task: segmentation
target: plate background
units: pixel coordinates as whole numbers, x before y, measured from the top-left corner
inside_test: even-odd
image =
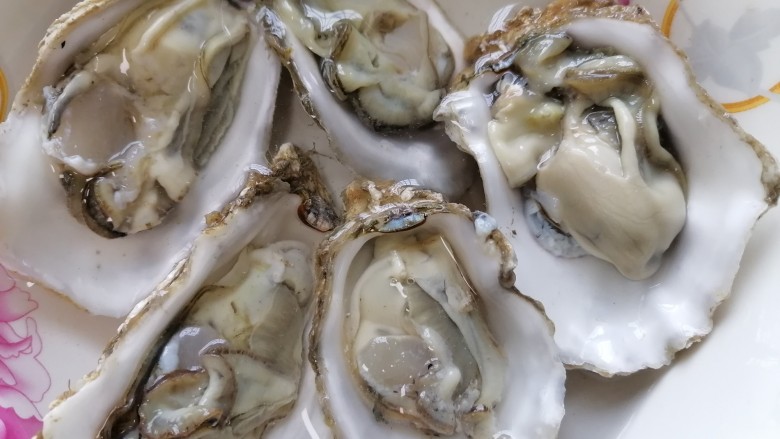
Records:
[[[760,438],[780,438],[780,271],[780,211],[772,210],[759,221],[733,288],[733,297],[717,310],[714,333],[678,357],[671,367],[608,380],[581,372],[570,372],[567,385],[567,412],[560,435],[562,439],[729,438]],[[639,3],[646,7],[689,55],[699,80],[712,95],[729,107],[745,129],[767,145],[776,156],[780,156],[780,24],[780,4],[775,0],[646,0]],[[10,327],[22,338],[39,335],[43,345],[39,353],[31,347],[16,356],[41,365],[48,371],[49,389],[42,394],[25,396],[41,415],[50,401],[93,368],[100,353],[120,321],[87,315],[65,300],[21,280],[14,285],[17,299],[27,291],[36,308],[19,319],[4,322],[0,311],[0,331]],[[35,48],[49,23],[73,4],[73,0],[0,0],[0,67],[5,73],[11,94],[21,85],[35,58]],[[318,152],[315,161],[340,177],[331,188],[337,192],[352,176],[326,151],[327,140],[303,112],[289,90],[291,84],[286,79],[278,102],[274,142],[292,141]],[[451,19],[468,36],[485,28],[493,12],[509,2],[497,0],[483,0],[477,3],[466,0],[438,0]],[[5,410],[12,406],[21,412],[22,381],[3,375],[3,367],[14,363],[1,352],[6,341],[0,332],[0,439],[17,439]],[[0,288],[0,302],[11,294],[11,288]],[[37,324],[31,332],[28,321],[33,320]],[[536,0],[526,4],[539,5],[545,2]],[[7,284],[0,272],[0,286]],[[35,380],[46,380],[39,372]],[[34,382],[42,388],[45,381]]]

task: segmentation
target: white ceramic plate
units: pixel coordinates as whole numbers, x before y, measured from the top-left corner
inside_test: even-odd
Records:
[[[566,412],[560,437],[566,439],[724,438],[780,438],[780,269],[780,210],[773,210],[758,222],[730,299],[717,311],[714,331],[704,341],[680,355],[670,368],[606,380],[587,373],[569,373]],[[688,53],[701,83],[730,110],[746,130],[765,143],[776,156],[780,155],[780,5],[777,0],[645,0],[640,3],[651,12],[674,41]],[[102,349],[119,324],[119,320],[90,316],[66,301],[31,284],[13,279],[0,269],[0,439],[26,439],[38,429],[49,402],[94,367]],[[5,73],[10,94],[21,85],[35,58],[36,47],[50,21],[71,7],[75,0],[0,0],[0,68]],[[276,141],[289,140],[311,149],[328,142],[299,107],[289,90],[279,96]],[[474,34],[485,28],[493,12],[508,2],[500,0],[469,1],[465,0],[438,0],[464,34]],[[0,80],[0,114],[7,111],[11,97]],[[335,162],[326,155],[318,155],[319,165],[333,167]],[[544,1],[532,0],[529,5],[541,5]],[[345,172],[343,183],[352,177]]]

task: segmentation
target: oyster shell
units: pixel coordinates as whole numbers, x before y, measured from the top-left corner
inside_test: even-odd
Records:
[[[367,437],[378,434],[393,438],[419,437],[425,434],[457,437],[555,438],[563,412],[564,372],[556,354],[549,323],[540,311],[512,288],[515,255],[490,218],[459,205],[445,203],[439,194],[400,185],[376,185],[371,182],[355,182],[344,191],[349,219],[320,246],[318,258],[322,269],[318,274],[318,306],[313,324],[310,357],[315,369],[323,403],[336,437]]]
[[[431,0],[356,1],[292,0],[269,1],[264,17],[266,39],[292,75],[295,88],[305,109],[326,132],[341,161],[364,177],[395,181],[414,180],[421,185],[455,197],[461,194],[473,183],[473,165],[466,155],[454,148],[439,124],[433,124],[432,113],[441,98],[454,70],[462,68],[463,41],[457,31],[448,23],[441,10]]]
[[[284,419],[293,408],[318,416],[312,373],[304,360],[305,336],[314,282],[313,250],[325,235],[298,218],[302,200],[278,180],[279,175],[263,175],[252,172],[240,196],[222,211],[210,216],[209,227],[195,242],[189,255],[163,283],[133,310],[101,358],[98,368],[73,390],[56,401],[45,418],[41,438],[94,437],[138,438],[209,437],[233,438],[260,437],[267,429],[269,437],[302,437],[306,430],[297,417],[289,423]],[[297,160],[295,151],[286,146],[280,151],[281,161],[297,163],[299,176],[306,178],[313,169]],[[326,217],[334,214],[325,210]]]
[[[4,265],[61,293],[92,313],[121,317],[152,287],[162,281],[171,267],[185,256],[192,240],[204,229],[203,215],[222,207],[242,189],[244,174],[252,165],[264,163],[280,66],[257,36],[253,6],[238,7],[224,0],[160,1],[95,0],[80,3],[52,24],[41,46],[36,65],[16,98],[9,118],[0,128],[0,186],[5,207],[0,215],[0,252]],[[107,237],[148,229],[154,228],[108,241]],[[264,80],[243,81],[243,75]]]
[[[697,85],[683,55],[658,31],[648,14],[639,6],[619,6],[608,0],[558,0],[543,9],[516,8],[515,15],[502,10],[503,20],[473,42],[475,64],[463,73],[437,112],[436,118],[445,121],[449,133],[462,149],[478,158],[489,211],[509,238],[521,259],[530,263],[518,265],[516,288],[543,303],[556,328],[555,338],[565,363],[607,375],[630,373],[646,367],[660,367],[670,362],[675,353],[707,334],[712,328],[711,312],[727,297],[754,222],[776,202],[780,180],[774,159],[758,142],[747,134]]]

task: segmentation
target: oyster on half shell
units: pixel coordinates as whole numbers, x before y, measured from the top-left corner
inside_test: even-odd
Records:
[[[780,183],[776,163],[761,144],[744,132],[695,82],[683,55],[661,34],[647,12],[638,6],[620,6],[610,0],[558,0],[543,9],[518,8],[503,11],[487,33],[474,39],[473,65],[462,73],[435,114],[461,148],[478,158],[489,212],[497,221],[524,262],[516,268],[516,288],[543,303],[556,328],[555,338],[565,363],[608,375],[630,373],[643,368],[667,365],[675,354],[711,331],[711,312],[728,295],[753,224],[766,209],[776,203]]]
[[[279,171],[269,176],[251,172],[241,195],[221,211],[211,214],[208,229],[196,240],[189,255],[175,269],[168,279],[132,311],[101,358],[98,368],[53,404],[45,419],[41,438],[223,438],[304,437],[306,431],[298,417],[288,419],[291,410],[309,413],[322,431],[326,431],[315,398],[313,374],[304,357],[306,342],[304,332],[309,323],[314,280],[313,250],[325,235],[302,221],[299,212],[303,200],[319,197],[322,210],[310,213],[321,218],[320,225],[334,217],[327,193],[282,184],[279,178],[295,175],[301,180],[317,181],[315,170],[290,147],[284,146],[273,163]],[[304,197],[291,194],[290,190],[304,192]],[[285,163],[296,164],[293,172]]]
[[[326,132],[341,161],[365,178],[399,181],[412,179],[421,185],[451,196],[460,196],[472,183],[476,173],[467,155],[452,147],[441,125],[433,123],[432,114],[441,99],[454,71],[463,68],[463,40],[432,0],[352,1],[304,0],[269,0],[264,15],[266,39],[288,69],[305,110]]]
[[[465,206],[445,203],[440,194],[401,185],[377,185],[368,181],[352,183],[343,194],[348,210],[347,222],[319,246],[318,303],[312,330],[310,358],[315,369],[325,411],[336,437],[364,437],[411,438],[425,435],[484,438],[555,438],[563,412],[564,372],[550,335],[551,326],[534,304],[513,290],[514,253],[489,216],[477,212],[472,214]]]
[[[50,26],[32,72],[16,98],[8,120],[0,126],[0,197],[5,207],[0,214],[0,254],[4,265],[63,294],[92,313],[121,317],[142,297],[137,295],[162,281],[170,268],[186,254],[189,244],[204,228],[204,215],[223,206],[240,192],[247,169],[265,163],[280,67],[259,36],[255,5],[225,0],[91,0],[80,3]]]

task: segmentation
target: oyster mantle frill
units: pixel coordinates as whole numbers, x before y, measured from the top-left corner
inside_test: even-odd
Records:
[[[336,437],[368,437],[379,433],[390,438],[413,438],[424,434],[451,437],[555,438],[563,412],[563,371],[550,336],[551,327],[535,305],[512,289],[514,254],[489,217],[456,204],[445,203],[439,194],[401,185],[379,185],[366,181],[351,183],[343,195],[348,208],[347,221],[320,245],[316,312],[312,330],[310,359],[315,369],[323,403]]]
[[[79,3],[51,26],[40,47],[37,62],[15,100],[7,121],[0,126],[0,196],[5,207],[0,214],[0,257],[6,267],[64,295],[93,314],[123,316],[185,256],[193,239],[204,229],[204,215],[222,207],[242,190],[245,172],[255,165],[264,165],[280,67],[259,36],[252,5],[235,6],[224,0],[172,1],[98,0]],[[183,63],[178,69],[165,63]],[[148,71],[155,79],[146,81]],[[114,236],[141,230],[123,237]]]
[[[565,363],[609,376],[669,364],[674,354],[710,332],[712,311],[728,295],[753,224],[766,209],[775,204],[780,184],[776,163],[764,147],[746,133],[697,85],[683,55],[658,30],[646,11],[638,6],[620,6],[608,0],[560,0],[543,9],[517,8],[474,42],[473,66],[463,72],[435,114],[461,148],[478,158],[489,212],[509,238],[521,260],[534,261],[517,267],[516,288],[543,303],[556,328],[555,337]],[[609,251],[589,237],[608,238]],[[582,220],[590,230],[583,234]]]
[[[204,0],[199,2],[146,2],[110,29],[82,53],[76,55],[73,64],[58,83],[44,88],[44,151],[61,163],[62,181],[69,196],[74,197],[73,210],[95,231],[111,237],[153,228],[185,197],[199,170],[206,165],[231,122],[247,56],[246,52],[253,34],[248,13],[221,0]]]

